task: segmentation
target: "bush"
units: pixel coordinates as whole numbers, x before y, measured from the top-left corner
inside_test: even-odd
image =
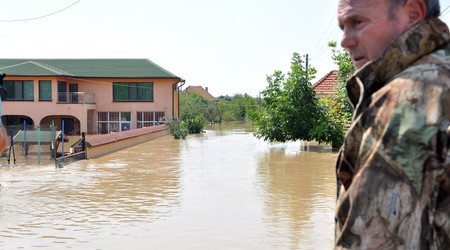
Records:
[[[175,139],[185,139],[188,134],[189,131],[187,126],[186,123],[177,119],[173,119],[169,126],[170,133],[174,136]]]
[[[197,134],[202,132],[205,125],[207,121],[206,120],[206,119],[201,116],[196,116],[195,118],[187,120],[187,126],[189,133],[197,133]]]

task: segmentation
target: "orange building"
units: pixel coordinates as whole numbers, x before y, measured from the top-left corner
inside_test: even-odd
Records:
[[[179,86],[184,80],[159,66],[147,59],[0,59],[0,72],[7,74],[2,85],[5,98],[2,103],[2,121],[4,125],[19,125],[24,123],[35,126],[55,124],[59,130],[64,119],[65,133],[70,134],[78,134],[82,132],[89,134],[104,134],[157,125],[178,116],[178,94]]]

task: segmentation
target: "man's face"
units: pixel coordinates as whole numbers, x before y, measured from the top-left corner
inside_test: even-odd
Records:
[[[356,68],[360,68],[368,62],[378,58],[387,46],[397,37],[401,34],[409,27],[407,14],[404,6],[399,6],[397,10],[389,12],[392,7],[387,0],[339,0],[338,15],[339,26],[343,31],[343,36],[341,42],[341,46],[349,51],[352,60]]]

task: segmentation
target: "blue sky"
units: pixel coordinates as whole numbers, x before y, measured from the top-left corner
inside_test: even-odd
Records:
[[[335,69],[327,43],[331,40],[339,41],[341,34],[337,26],[336,16],[337,0],[189,0],[130,0],[126,1],[110,0],[1,0],[0,25],[2,33],[0,57],[5,58],[147,58],[180,77],[186,80],[186,85],[200,85],[208,88],[214,96],[246,93],[255,96],[267,86],[266,77],[276,70],[288,71],[291,57],[294,52],[309,56],[311,65],[318,69],[317,80],[331,70]],[[445,22],[450,24],[450,8],[443,13]],[[450,5],[450,0],[441,1],[442,11]]]

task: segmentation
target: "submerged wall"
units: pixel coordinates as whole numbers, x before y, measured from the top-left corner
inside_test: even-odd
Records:
[[[98,135],[86,135],[86,143],[87,159],[95,158],[111,153],[154,139],[170,134],[169,130],[167,126],[163,124],[155,126],[131,130],[120,132],[116,132],[108,134]]]

